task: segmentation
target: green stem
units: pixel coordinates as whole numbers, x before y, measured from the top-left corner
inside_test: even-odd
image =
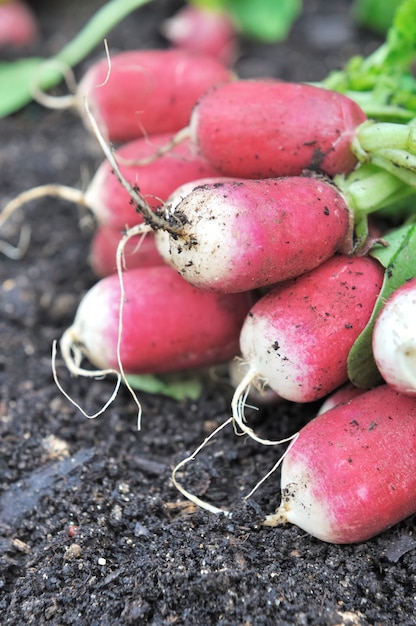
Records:
[[[69,43],[54,57],[43,64],[40,69],[42,73],[37,83],[41,89],[47,89],[57,84],[62,79],[62,66],[67,66],[72,67],[84,59],[86,55],[94,49],[117,24],[134,10],[150,2],[152,0],[111,0],[95,13],[85,26],[73,40]]]
[[[384,122],[380,123],[374,123],[370,121],[362,123],[356,130],[356,135],[361,148],[366,152],[372,153],[382,149],[396,149],[408,151],[413,155],[416,150],[416,127],[409,125]]]
[[[414,187],[407,184],[391,173],[373,164],[364,164],[348,176],[340,175],[335,177],[334,181],[337,187],[342,193],[346,199],[348,205],[354,213],[360,220],[364,216],[391,205],[407,197],[414,195],[415,191]]]

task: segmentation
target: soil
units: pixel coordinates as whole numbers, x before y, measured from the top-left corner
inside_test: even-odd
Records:
[[[275,473],[249,500],[243,498],[274,463],[284,448],[263,447],[226,428],[181,476],[181,481],[195,494],[233,512],[230,518],[196,508],[181,496],[171,482],[171,469],[229,416],[230,389],[225,385],[208,386],[198,401],[175,401],[159,395],[140,394],[143,410],[142,431],[137,431],[135,406],[125,389],[100,418],[88,420],[59,392],[51,374],[51,345],[71,322],[82,295],[96,280],[88,264],[88,250],[95,223],[86,212],[54,198],[31,203],[1,234],[15,242],[23,218],[31,228],[31,243],[22,260],[2,258],[0,266],[0,489],[0,613],[3,626],[29,624],[71,625],[180,624],[235,626],[336,625],[341,624],[400,626],[416,624],[415,610],[416,538],[413,519],[407,520],[371,540],[357,545],[332,545],[316,540],[292,525],[272,529],[261,526],[261,520],[279,504],[279,475]],[[47,110],[34,103],[0,123],[0,206],[21,191],[51,181],[84,188],[103,156],[74,113]],[[286,42],[272,45],[243,40],[237,70],[241,76],[271,75],[294,80],[318,80],[356,53],[367,54],[379,44],[376,36],[354,25],[348,0],[307,0],[303,14]],[[94,0],[44,1],[32,2],[39,19],[42,39],[29,53],[51,55],[66,43],[101,3]],[[108,38],[111,50],[165,45],[158,26],[181,3],[155,0],[124,21]],[[313,415],[317,406],[285,404],[249,415],[258,434],[276,439],[293,433]],[[88,412],[96,411],[112,393],[113,381],[71,378],[58,358],[59,380],[69,394]],[[103,51],[97,49],[77,69],[77,77]]]

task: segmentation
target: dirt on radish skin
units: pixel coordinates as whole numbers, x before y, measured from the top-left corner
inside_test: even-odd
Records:
[[[351,257],[337,255],[312,271],[277,286],[255,303],[244,323],[240,337],[241,355],[250,367],[246,380],[246,386],[258,379],[266,383],[283,398],[297,402],[311,402],[322,398],[347,381],[347,357],[355,341],[367,324],[382,285],[384,273],[381,265],[373,259],[366,257]]]
[[[300,432],[298,437],[290,447],[282,463],[281,483],[282,501],[275,514],[268,516],[264,525],[275,525],[290,522],[317,538],[330,543],[352,543],[365,541],[416,512],[416,400],[398,393],[386,384],[360,395],[348,402],[330,410],[308,423]]]
[[[305,170],[320,171],[330,176],[351,171],[358,161],[350,149],[356,128],[368,118],[356,103],[341,94],[309,85],[287,83],[271,79],[261,81],[239,80],[213,87],[200,98],[192,113],[190,125],[191,138],[202,155],[224,175],[245,178],[264,178],[299,175]]]
[[[333,185],[319,178],[297,177],[287,177],[278,179],[256,180],[232,180],[200,185],[170,209],[171,216],[184,224],[180,236],[166,237],[166,233],[156,233],[156,243],[162,256],[190,283],[201,288],[226,293],[245,291],[272,284],[297,276],[321,264],[344,246],[350,247],[350,212],[341,196]]]

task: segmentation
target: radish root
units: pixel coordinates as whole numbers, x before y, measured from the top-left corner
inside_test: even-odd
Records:
[[[94,419],[103,413],[107,409],[117,396],[121,381],[121,377],[120,373],[113,369],[93,370],[86,370],[80,366],[85,355],[83,350],[77,339],[77,336],[73,327],[70,327],[64,334],[61,339],[60,345],[62,354],[66,367],[73,375],[93,378],[98,379],[110,374],[116,375],[117,379],[115,387],[110,397],[101,409],[93,414],[87,414],[83,408],[64,390],[58,378],[56,366],[57,342],[54,341],[52,347],[52,370],[54,381],[60,391],[83,415],[89,419]]]

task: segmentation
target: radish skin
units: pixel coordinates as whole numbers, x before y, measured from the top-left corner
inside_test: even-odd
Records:
[[[362,542],[374,536],[416,512],[416,400],[396,392],[387,384],[365,393],[319,416],[306,425],[289,448],[282,462],[281,486],[282,498],[281,504],[275,513],[266,518],[265,525],[273,526],[288,522],[296,525],[313,536],[326,542],[340,544]]]
[[[416,278],[412,278],[396,290],[388,299],[384,305],[375,323],[372,340],[373,353],[376,364],[384,380],[398,392],[416,397]]]
[[[193,110],[190,125],[191,138],[202,155],[224,175],[246,178],[264,178],[300,175],[305,170],[320,171],[330,176],[350,172],[358,162],[351,149],[351,143],[355,135],[355,129],[366,120],[366,116],[357,104],[341,94],[309,85],[280,82],[271,80],[241,80],[215,86],[202,96]]]
[[[242,357],[250,367],[248,374],[237,389],[233,401],[233,413],[238,419],[241,396],[248,384],[259,379],[267,384],[278,394],[285,399],[297,402],[311,402],[322,398],[347,381],[347,357],[356,339],[368,323],[383,282],[383,268],[376,260],[366,257],[348,257],[339,254],[310,272],[277,286],[255,303],[245,321],[240,336],[240,348]]]
[[[26,47],[33,44],[37,39],[39,35],[37,21],[34,14],[25,2],[18,0],[9,0],[5,2],[0,2],[0,47],[11,46],[18,48]]]
[[[147,165],[135,165],[133,162],[148,156],[171,139],[173,134],[153,135],[149,138],[139,138],[123,145],[114,153],[122,174],[133,185],[139,185],[141,193],[153,210],[160,205],[182,184],[198,179],[216,176],[217,171],[201,157],[191,151],[189,139],[174,147],[172,151]],[[114,175],[113,170],[110,164],[106,159],[100,166],[85,192],[85,204],[93,211],[94,215],[99,222],[120,230],[144,221],[142,216],[136,212],[129,194],[122,186]]]
[[[350,213],[342,197],[333,185],[317,178],[297,177],[287,177],[278,179],[256,180],[232,180],[201,185],[170,210],[170,215],[183,225],[180,236],[170,236],[168,247],[165,234],[156,233],[156,243],[165,259],[172,266],[190,283],[201,288],[221,292],[245,291],[279,282],[308,271],[325,261],[350,240]]]
[[[183,7],[172,17],[166,20],[162,25],[162,32],[172,45],[181,49],[206,54],[218,59],[229,67],[236,61],[238,47],[236,29],[229,15],[225,12],[213,9],[206,9],[196,6],[188,5]]]
[[[234,75],[221,62],[208,56],[174,49],[170,50],[134,50],[112,55],[110,67],[106,58],[91,66],[79,84],[77,98],[79,111],[89,127],[89,121],[85,118],[84,101],[86,98],[94,116],[105,131],[110,141],[122,142],[146,135],[175,132],[187,125],[193,107],[201,95],[209,88],[216,84],[231,80]]]
[[[111,228],[107,226],[99,226],[94,235],[90,247],[89,262],[95,274],[101,278],[113,274],[117,272],[116,261],[117,249],[123,235],[119,230]],[[154,234],[150,232],[144,236],[140,235],[130,238],[124,250],[123,265],[126,270],[130,270],[139,267],[144,268],[166,264],[156,248]]]
[[[351,383],[347,382],[332,393],[328,396],[319,409],[318,414],[319,415],[339,405],[347,402],[358,395],[364,393],[364,390],[359,388],[355,386]]]
[[[166,266],[130,270],[122,276],[125,296],[123,307],[120,358],[125,373],[160,373],[210,365],[231,360],[238,353],[238,338],[242,322],[252,303],[250,294],[219,295],[196,289],[183,280],[174,270]],[[120,303],[120,284],[118,275],[111,275],[99,281],[84,297],[80,304],[73,324],[62,337],[61,346],[67,366],[71,369],[71,349],[75,345],[93,365],[104,370],[118,370],[118,342]]]

